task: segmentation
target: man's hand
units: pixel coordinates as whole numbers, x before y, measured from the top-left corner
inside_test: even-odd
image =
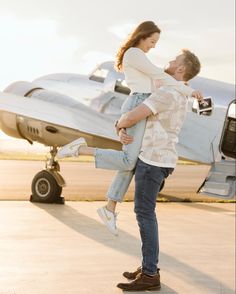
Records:
[[[127,136],[126,130],[122,128],[121,130],[120,128],[119,134],[120,142],[125,145],[130,144],[133,142],[133,137],[128,135]]]
[[[196,98],[198,101],[202,102],[203,100],[203,96],[201,92],[199,91],[193,91],[192,93],[192,97]]]

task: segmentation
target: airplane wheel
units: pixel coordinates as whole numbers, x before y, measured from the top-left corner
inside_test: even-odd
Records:
[[[57,181],[55,179],[52,174],[44,170],[36,174],[32,182],[31,188],[32,192],[31,201],[33,202],[52,203],[56,202],[61,198],[60,196],[62,191],[62,187],[58,185]]]

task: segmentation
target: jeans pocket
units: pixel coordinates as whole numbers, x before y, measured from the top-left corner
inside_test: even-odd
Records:
[[[162,167],[162,171],[165,176],[166,179],[170,174],[172,174],[174,170],[174,168],[166,168]]]
[[[135,170],[134,169],[135,175],[136,178],[140,178],[141,179],[146,172],[146,171],[148,167],[149,166],[138,158]]]

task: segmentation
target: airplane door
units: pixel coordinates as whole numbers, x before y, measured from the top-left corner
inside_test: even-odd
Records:
[[[236,159],[236,100],[235,100],[230,103],[227,114],[222,134],[220,145],[220,150],[224,156]]]
[[[199,189],[198,193],[209,196],[221,198],[226,199],[233,199],[236,195],[236,145],[236,100],[234,100],[229,105],[226,117],[219,146],[219,149],[222,155],[221,161],[216,161],[211,164],[211,168],[205,180]]]

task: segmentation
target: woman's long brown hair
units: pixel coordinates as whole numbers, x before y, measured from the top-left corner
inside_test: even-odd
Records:
[[[118,71],[122,71],[122,69],[123,57],[125,53],[129,48],[134,47],[138,45],[141,39],[145,39],[149,37],[154,33],[159,33],[159,35],[161,31],[157,25],[152,21],[146,21],[138,25],[138,26],[129,36],[125,43],[122,45],[118,51],[117,56],[116,54],[115,69]]]

